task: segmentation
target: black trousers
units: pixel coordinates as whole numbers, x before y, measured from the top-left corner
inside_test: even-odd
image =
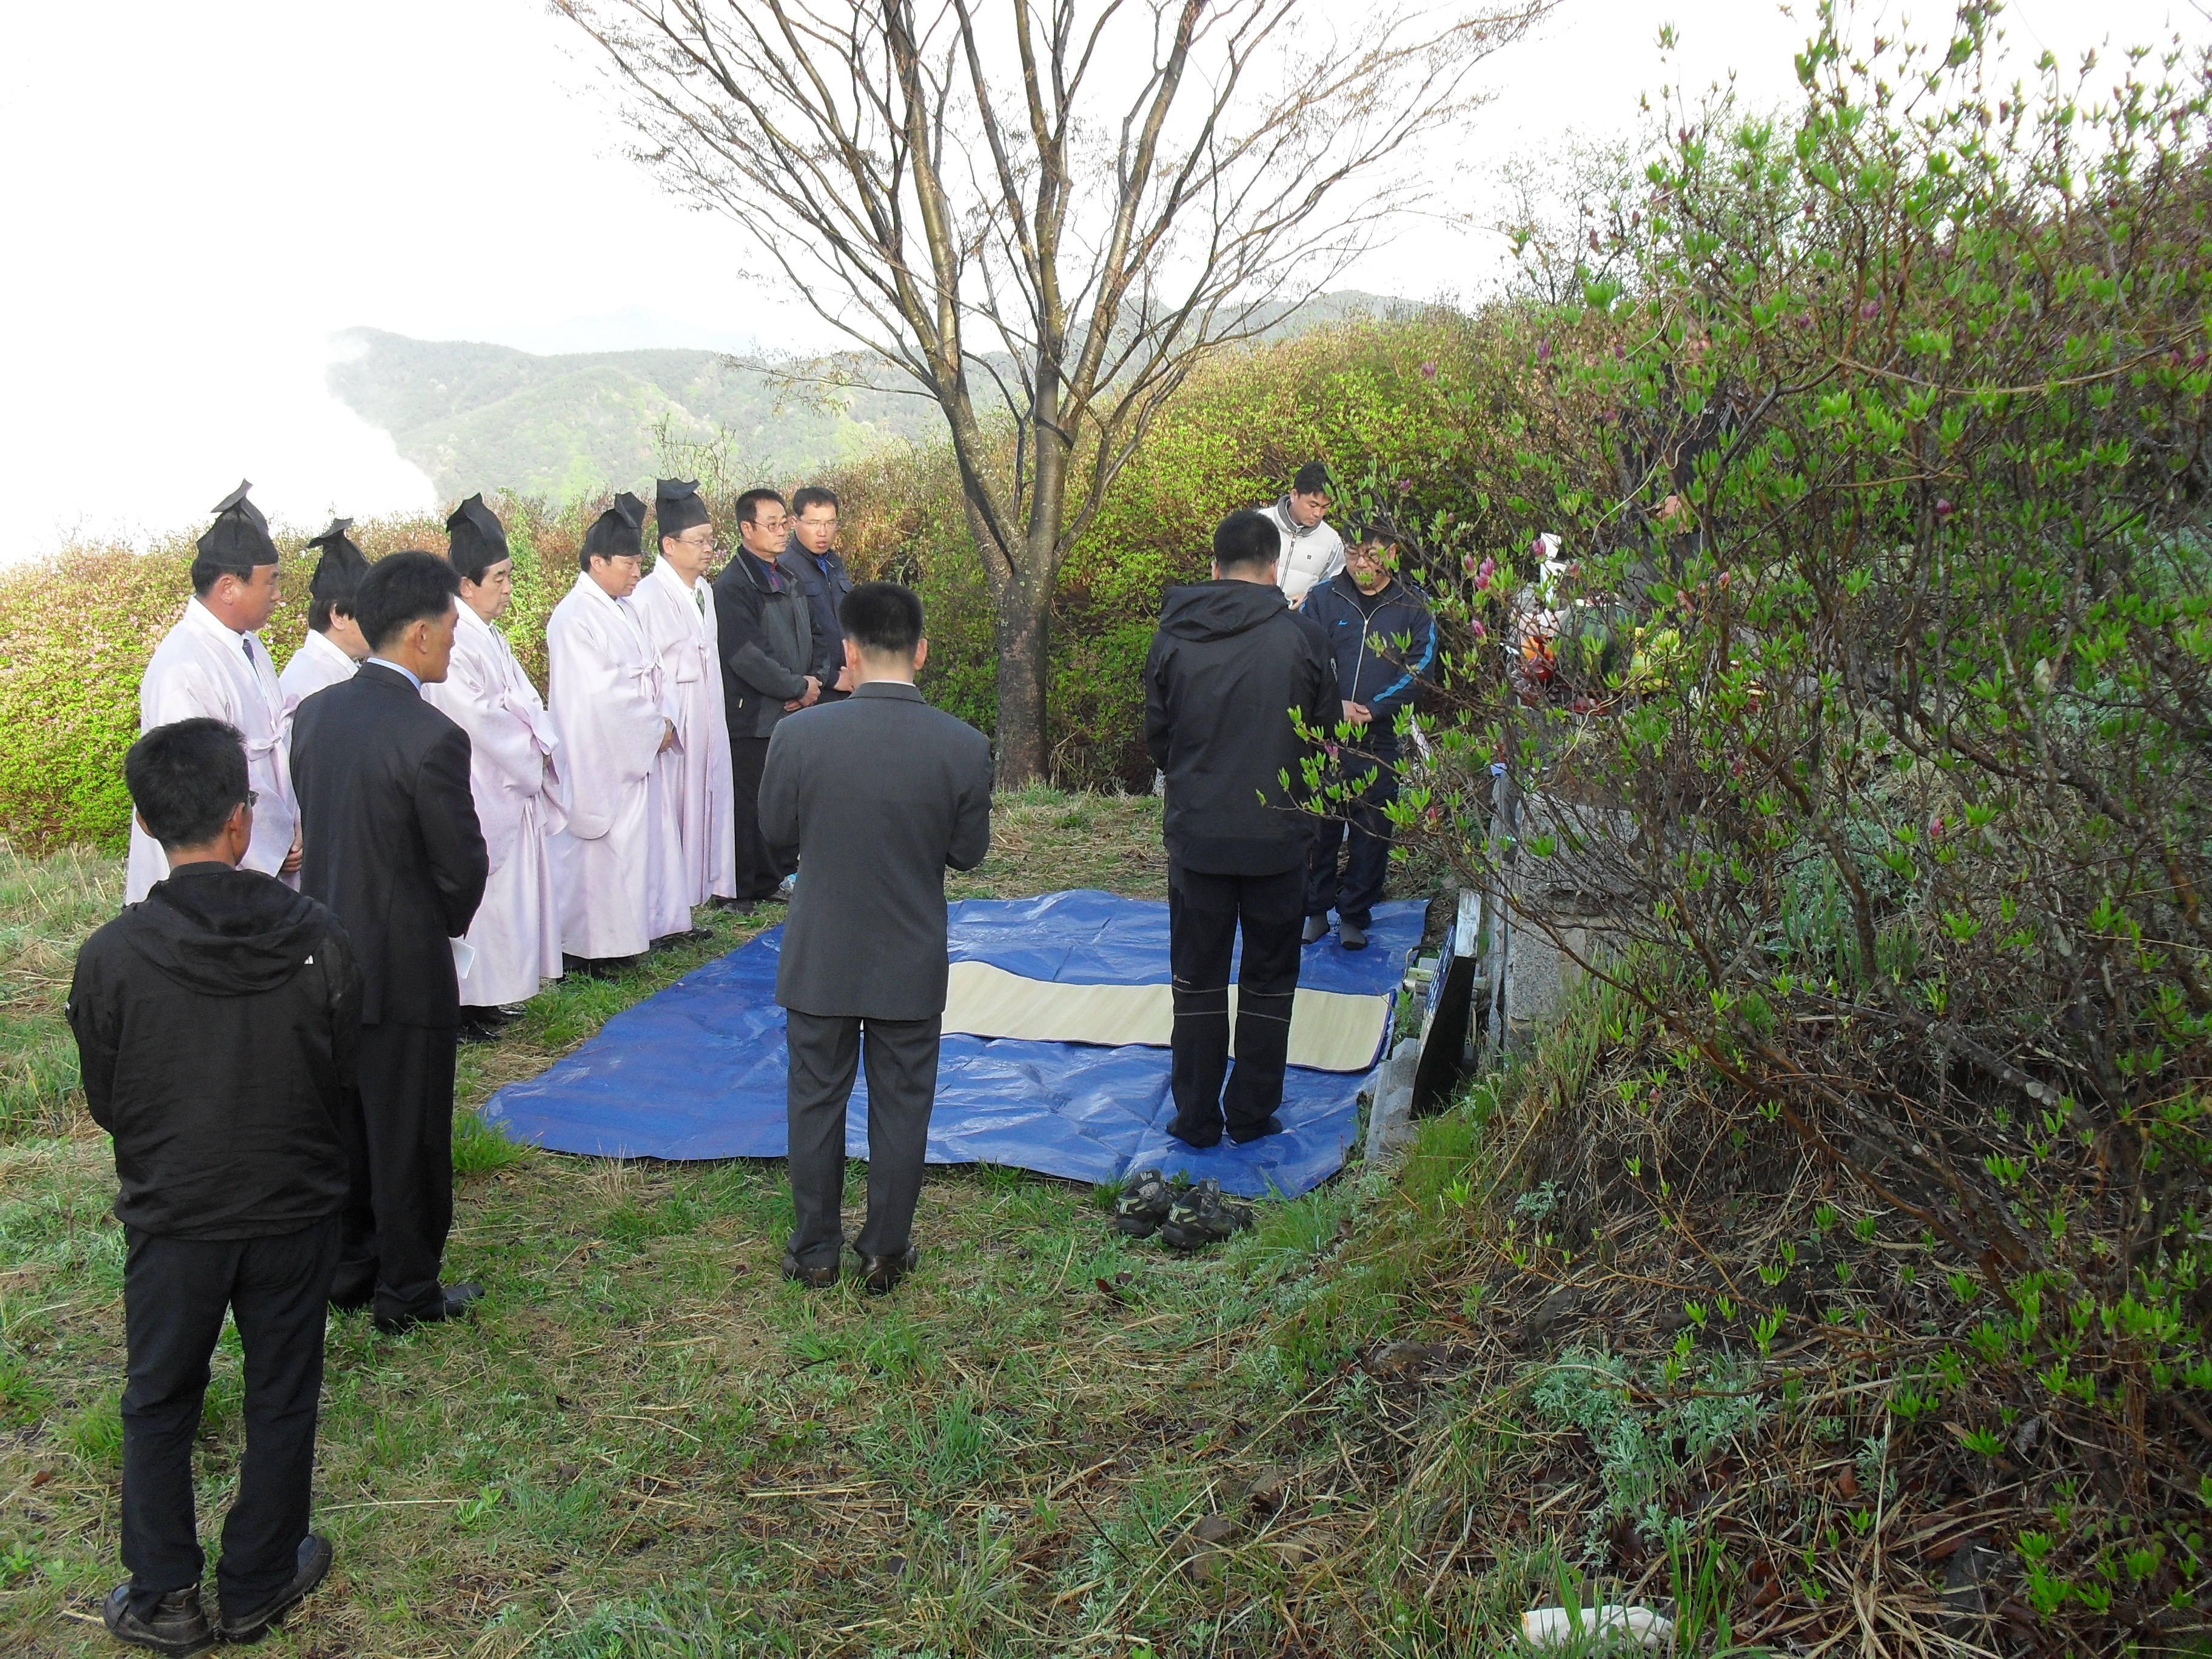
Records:
[[[793,868],[771,853],[759,827],[758,792],[771,738],[734,736],[731,737],[735,828],[734,896],[741,900],[762,899],[771,896]]]
[[[127,1380],[120,1407],[124,1440],[121,1510],[122,1557],[131,1573],[131,1602],[143,1617],[163,1594],[200,1583],[205,1561],[197,1537],[191,1461],[214,1349],[228,1309],[234,1314],[243,1344],[246,1444],[235,1494],[223,1524],[218,1582],[222,1607],[237,1615],[270,1601],[289,1582],[309,1521],[327,1297],[338,1254],[340,1218],[332,1216],[292,1234],[231,1241],[188,1240],[128,1228],[125,1284]]]
[[[357,1054],[358,1096],[343,1123],[351,1175],[341,1256],[330,1297],[343,1307],[374,1302],[376,1315],[391,1319],[418,1315],[435,1306],[442,1296],[440,1267],[453,1217],[452,1122],[458,1033],[453,1029],[379,1024],[362,1027]]]
[[[1304,908],[1307,916],[1323,916],[1331,910],[1364,929],[1370,924],[1372,907],[1383,895],[1394,830],[1385,810],[1396,799],[1399,782],[1394,757],[1381,759],[1357,797],[1345,804],[1344,820],[1323,822],[1310,857]],[[1347,839],[1350,846],[1339,877],[1339,857]]]
[[[802,1267],[836,1266],[843,1244],[842,1210],[848,1107],[859,1062],[866,1056],[869,1152],[866,1219],[854,1248],[864,1256],[900,1255],[908,1249],[923,1174],[927,1131],[934,1098],[942,1024],[941,1015],[917,1020],[885,1020],[810,1014],[788,1009],[788,1164],[796,1218],[787,1252]]]
[[[1232,1138],[1249,1138],[1281,1104],[1291,1014],[1299,969],[1304,866],[1255,877],[1188,872],[1171,865],[1170,874],[1170,961],[1173,985],[1171,1087],[1177,1114],[1170,1133],[1194,1146],[1218,1143],[1224,1121]],[[1239,929],[1243,944],[1238,975],[1235,1070],[1230,1074],[1229,972]]]

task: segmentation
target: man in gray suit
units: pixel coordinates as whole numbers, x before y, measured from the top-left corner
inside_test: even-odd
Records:
[[[927,654],[920,599],[901,585],[875,581],[854,587],[838,608],[855,690],[848,701],[797,712],[776,725],[759,787],[759,817],[764,842],[780,860],[799,859],[806,874],[793,896],[781,949],[775,999],[787,1012],[789,1166],[797,1218],[782,1265],[786,1276],[817,1288],[837,1281],[843,1245],[842,1212],[847,1106],[863,1053],[868,1084],[867,1219],[855,1245],[869,1292],[888,1293],[915,1263],[911,1235],[933,1100],[948,967],[945,869],[974,869],[988,850],[992,765],[988,739],[964,723],[926,704],[913,683]]]

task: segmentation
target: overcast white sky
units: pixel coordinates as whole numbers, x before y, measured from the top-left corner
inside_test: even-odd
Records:
[[[363,324],[423,337],[489,339],[523,346],[647,344],[722,343],[740,334],[801,349],[823,343],[800,312],[734,278],[738,230],[675,204],[623,155],[623,136],[580,37],[532,0],[386,0],[360,7],[275,0],[114,0],[102,6],[0,7],[0,220],[10,231],[0,369],[0,483],[17,508],[0,561],[37,556],[73,534],[138,534],[192,524],[244,474],[271,514],[297,523],[431,504],[428,482],[323,389],[331,331]],[[1493,60],[1485,71],[1500,94],[1443,161],[1453,204],[1480,212],[1487,179],[1506,155],[1545,149],[1570,130],[1595,136],[1633,127],[1638,94],[1672,79],[1699,86],[1735,70],[1754,99],[1786,97],[1805,25],[1761,0],[1567,0],[1537,39]],[[2203,30],[2188,0],[2014,0],[2004,24],[2029,58],[2046,45],[2068,60],[2097,42],[2164,39],[2174,21]],[[1480,290],[1499,264],[1495,239],[1419,224],[1349,276],[1345,285],[1417,296]],[[1869,18],[1948,15],[1933,4],[1866,6]],[[1669,20],[1681,41],[1665,64],[1654,43]],[[680,261],[655,254],[680,240]]]

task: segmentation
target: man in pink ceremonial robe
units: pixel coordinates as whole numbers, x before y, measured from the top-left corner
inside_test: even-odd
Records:
[[[216,718],[238,729],[244,739],[253,801],[253,833],[240,867],[276,876],[297,887],[299,814],[291,787],[287,745],[289,728],[276,673],[258,632],[267,622],[279,598],[278,552],[261,512],[247,498],[250,484],[243,483],[216,507],[215,523],[198,540],[191,573],[194,597],[151,656],[140,686],[141,733],[191,718]],[[167,861],[159,845],[133,819],[124,902],[135,904],[167,876]]]
[[[289,725],[301,702],[315,692],[351,678],[370,650],[353,615],[353,601],[361,580],[369,568],[365,556],[347,534],[353,520],[339,517],[307,545],[321,551],[309,585],[310,604],[307,634],[279,678],[285,722]]]
[[[736,895],[734,790],[718,652],[719,628],[708,575],[714,550],[713,526],[694,482],[659,480],[654,509],[660,556],[629,599],[661,665],[665,685],[675,704],[678,744],[663,759],[674,761],[681,861],[674,893],[663,899],[664,913],[689,930],[691,908],[712,899],[727,901]],[[677,929],[656,924],[656,934]]]
[[[423,697],[465,730],[471,741],[471,791],[488,853],[489,880],[458,958],[463,1039],[486,1038],[514,1017],[514,1008],[562,973],[562,920],[550,844],[566,820],[561,746],[555,723],[501,633],[494,626],[513,599],[513,566],[502,526],[478,494],[462,502],[447,521],[450,561],[460,580],[455,641],[447,679],[423,686]]]
[[[627,599],[640,581],[644,503],[626,491],[588,528],[580,559],[580,576],[550,619],[547,630],[551,712],[564,746],[563,769],[569,787],[568,823],[555,842],[563,949],[591,970],[644,953],[656,936],[656,896],[668,890],[681,854],[665,754],[678,743],[673,702],[665,694],[661,668]]]

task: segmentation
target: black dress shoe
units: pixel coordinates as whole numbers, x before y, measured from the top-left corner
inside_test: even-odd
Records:
[[[869,1295],[889,1294],[918,1262],[918,1249],[910,1246],[904,1252],[895,1255],[862,1256],[862,1268],[865,1289]]]
[[[258,1642],[287,1613],[316,1589],[326,1577],[333,1561],[333,1549],[326,1540],[311,1533],[299,1545],[295,1559],[295,1571],[291,1580],[272,1600],[259,1607],[234,1617],[227,1607],[219,1626],[224,1641],[240,1644]]]
[[[150,1614],[143,1618],[130,1608],[131,1585],[128,1582],[114,1586],[103,1606],[103,1621],[109,1633],[119,1641],[174,1656],[197,1654],[215,1646],[216,1636],[202,1607],[199,1587],[194,1585],[165,1594],[158,1601]]]
[[[842,1267],[836,1261],[823,1267],[804,1267],[787,1252],[781,1261],[782,1277],[811,1289],[826,1289],[836,1285],[841,1276]]]
[[[1271,1115],[1258,1127],[1231,1128],[1227,1138],[1235,1145],[1244,1145],[1267,1136],[1284,1133],[1284,1125],[1279,1116]]]
[[[439,1299],[426,1309],[397,1317],[378,1314],[374,1321],[377,1330],[386,1334],[400,1334],[420,1324],[442,1322],[459,1317],[467,1309],[484,1295],[481,1286],[472,1282],[442,1287]]]
[[[1211,1148],[1218,1145],[1222,1136],[1222,1126],[1218,1121],[1201,1127],[1188,1125],[1178,1116],[1169,1123],[1165,1131],[1170,1137],[1194,1149],[1202,1150]]]

